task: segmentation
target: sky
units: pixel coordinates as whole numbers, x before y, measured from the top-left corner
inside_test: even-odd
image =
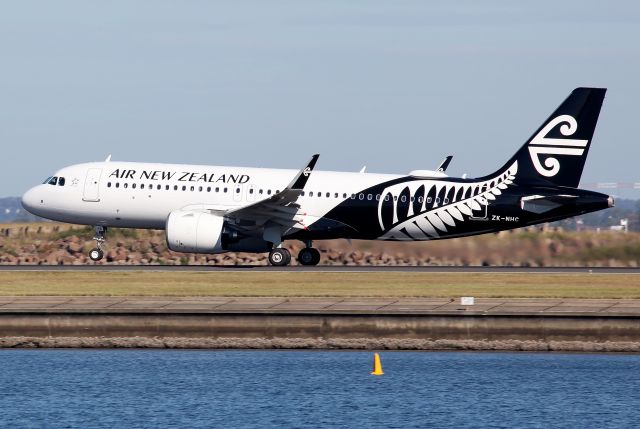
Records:
[[[0,16],[0,141],[2,165],[0,196],[18,196],[63,166],[112,157],[116,160],[287,168],[302,168],[312,153],[321,153],[317,169],[357,171],[366,165],[369,172],[400,173],[435,168],[446,155],[454,155],[448,174],[478,176],[494,171],[508,159],[576,86],[608,87],[608,92],[581,182],[640,182],[638,133],[640,85],[640,3],[593,0],[517,2],[503,1],[318,0],[314,1],[39,1],[4,2]],[[611,191],[625,197],[640,198],[639,191]]]

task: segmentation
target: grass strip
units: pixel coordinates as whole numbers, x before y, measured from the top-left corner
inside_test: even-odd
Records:
[[[640,299],[640,276],[631,274],[541,274],[495,273],[404,273],[400,272],[366,273],[224,272],[54,272],[1,272],[0,277],[0,296],[222,296],[335,297],[452,297],[467,296],[505,298],[619,298]]]

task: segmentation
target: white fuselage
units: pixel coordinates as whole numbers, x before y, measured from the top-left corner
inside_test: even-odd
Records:
[[[64,178],[64,185],[44,183],[33,188],[24,194],[22,201],[26,209],[39,216],[58,221],[79,224],[139,228],[163,229],[168,216],[173,210],[206,208],[226,210],[244,206],[266,199],[285,188],[296,175],[297,170],[259,168],[126,162],[96,162],[69,166],[57,171],[53,177]],[[304,195],[299,197],[298,202],[306,219],[305,224],[310,225],[346,198],[373,185],[402,177],[397,175],[322,171],[314,171],[307,182]]]

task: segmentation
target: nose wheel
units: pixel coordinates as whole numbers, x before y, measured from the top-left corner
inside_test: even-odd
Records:
[[[314,266],[318,264],[320,260],[320,252],[316,249],[311,247],[307,247],[302,249],[299,253],[297,258],[298,262],[302,265],[309,266]]]
[[[269,254],[269,263],[274,266],[285,266],[289,264],[291,260],[291,254],[287,249],[283,248],[273,248]]]
[[[99,248],[94,248],[89,252],[89,256],[91,260],[96,261],[98,261],[102,259],[104,255],[104,252]]]
[[[96,241],[96,248],[93,248],[89,253],[89,258],[94,261],[98,261],[104,258],[104,253],[101,248],[102,244],[106,241],[106,236],[107,228],[102,226],[96,226],[95,229],[96,234],[93,239]]]

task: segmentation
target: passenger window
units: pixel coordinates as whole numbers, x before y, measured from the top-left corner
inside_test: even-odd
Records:
[[[127,187],[128,189],[128,183],[124,183],[123,187],[126,189]]]
[[[301,193],[301,196],[305,196],[305,192],[303,190]]]
[[[249,191],[250,194],[253,194],[254,193],[254,189],[252,188],[250,188]]]
[[[440,199],[438,196],[435,200],[435,203],[438,204],[440,203]]]
[[[326,194],[327,199],[328,198],[330,197],[330,193],[328,191]]]
[[[182,187],[182,191],[186,191],[186,187],[184,184]]]
[[[60,186],[64,186],[65,184],[65,179],[64,177],[60,177],[58,180],[58,185]]]
[[[379,195],[381,194],[376,194],[376,199],[375,197],[376,201],[379,201],[381,196]]]
[[[263,194],[263,189],[260,189],[259,192],[259,194]],[[303,194],[304,196],[304,193]]]
[[[215,190],[216,193],[219,192],[219,187],[216,187]]]
[[[203,187],[201,186],[199,186],[199,192],[202,192],[203,191]]]
[[[448,204],[449,203],[449,199],[448,198],[444,198],[444,204]]]
[[[157,190],[161,190],[161,186],[159,183],[157,186]]]
[[[395,196],[393,197],[395,202],[396,201],[398,200],[398,196]]]
[[[322,195],[321,191],[320,193],[319,191],[317,194],[318,197],[321,197]]]
[[[432,202],[432,198],[430,197],[427,198],[427,203],[431,203]]]
[[[275,192],[276,194],[279,193],[279,190],[276,190]]]
[[[339,198],[339,193],[336,192],[334,196],[334,198]]]
[[[361,193],[359,195],[359,200],[364,200],[364,195],[365,194]]]
[[[423,202],[423,197],[418,197],[418,202],[421,203]]]
[[[211,187],[207,187],[207,192],[211,192]]]
[[[149,184],[148,187],[148,188],[152,190],[153,188],[153,184]],[[160,189],[160,187],[157,188]]]
[[[107,185],[108,188],[112,187],[111,186],[111,182],[108,182]]]
[[[268,195],[271,195],[271,191],[270,188],[267,192]]]
[[[119,188],[119,182],[116,182],[115,185],[116,188]]]
[[[240,193],[241,188],[240,190],[240,188],[236,188],[236,193]]]
[[[140,187],[140,189],[145,189],[145,185],[143,184],[141,184]]]
[[[313,197],[313,191],[310,191],[309,194],[310,197]]]
[[[174,185],[174,191],[177,191],[178,190],[178,186],[176,185]]]
[[[388,194],[386,194],[384,199],[385,201],[389,201],[390,197],[390,195]]]
[[[192,187],[191,185],[190,190],[192,193],[195,189],[195,187],[193,186]]]
[[[414,202],[414,197],[412,197],[414,196],[410,197],[410,201],[413,202]]]
[[[168,190],[170,190],[170,186],[168,185],[166,185],[165,189]]]
[[[132,185],[132,189],[135,189],[136,188],[136,184],[134,182]]]
[[[351,194],[351,197],[349,198],[354,199],[356,198],[356,195],[355,194]]]
[[[406,196],[403,195],[401,198],[401,202],[406,202],[407,198],[406,200]]]
[[[367,200],[370,201],[372,200],[372,194],[368,194],[367,196]]]
[[[224,193],[227,193],[228,189],[226,186],[223,190]]]

